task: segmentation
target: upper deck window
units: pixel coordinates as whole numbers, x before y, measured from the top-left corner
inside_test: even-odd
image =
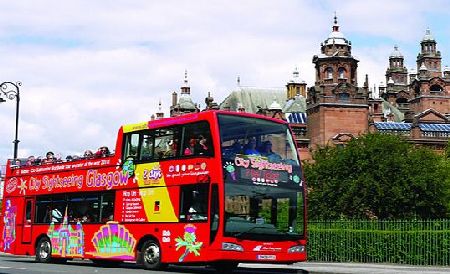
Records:
[[[205,121],[169,127],[140,131],[126,134],[124,137],[124,149],[123,160],[135,160],[141,162],[148,162],[185,157],[200,156],[213,156],[213,150],[211,134],[209,124]]]
[[[291,165],[299,165],[298,156],[292,137],[287,125],[274,122],[262,119],[225,115],[219,115],[219,122],[221,139],[222,155],[225,161],[234,159],[236,155],[255,156],[259,156],[273,163],[287,163]]]

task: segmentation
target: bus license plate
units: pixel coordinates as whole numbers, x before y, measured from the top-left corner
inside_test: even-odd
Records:
[[[257,259],[260,260],[276,260],[276,255],[257,255]]]

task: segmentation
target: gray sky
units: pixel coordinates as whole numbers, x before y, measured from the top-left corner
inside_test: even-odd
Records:
[[[320,1],[283,0],[279,1],[258,0],[228,1],[218,0],[192,1],[153,1],[143,0],[101,1],[1,0],[0,19],[0,81],[22,81],[19,132],[19,157],[44,155],[49,149],[64,156],[71,154],[82,154],[85,149],[95,150],[102,145],[114,147],[118,128],[123,124],[147,120],[157,111],[159,99],[167,114],[173,90],[178,92],[187,69],[193,100],[204,105],[204,98],[209,91],[219,104],[236,86],[236,79],[239,74],[242,86],[283,87],[291,77],[293,69],[298,66],[302,78],[311,86],[314,82],[314,69],[311,56],[320,53],[320,45],[330,34],[336,10],[341,31],[352,43],[352,52],[360,61],[358,71],[360,86],[366,73],[372,86],[384,80],[384,74],[394,45],[398,45],[405,58],[407,69],[414,67],[420,41],[429,26],[443,57],[443,65],[448,64],[450,53],[449,29],[450,2],[437,0],[417,1],[368,0]],[[0,162],[4,163],[13,153],[15,101],[0,104]]]

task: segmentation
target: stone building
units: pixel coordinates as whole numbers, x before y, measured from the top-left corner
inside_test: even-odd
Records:
[[[378,90],[379,98],[374,98],[375,90],[369,89],[369,79],[367,74],[363,85],[358,87],[358,59],[352,55],[352,44],[342,33],[335,15],[331,32],[320,46],[320,53],[312,58],[316,77],[314,85],[308,88],[296,69],[284,88],[266,88],[241,86],[240,79],[237,80],[237,87],[217,106],[209,93],[205,100],[206,109],[219,109],[257,113],[270,117],[287,120],[293,129],[302,159],[310,159],[310,152],[318,146],[329,145],[343,145],[351,139],[368,132],[377,132],[402,135],[411,143],[429,146],[438,150],[444,149],[450,136],[450,68],[441,69],[441,53],[437,49],[437,43],[428,28],[420,44],[420,50],[416,60],[417,68],[408,72],[404,63],[404,57],[396,45],[389,57],[386,73],[386,85],[380,84]],[[186,73],[179,99],[176,91],[172,95],[171,116],[200,111],[198,106],[192,101]]]
[[[316,72],[315,85],[308,89],[307,103],[308,127],[308,135],[311,140],[311,144],[312,148],[329,144],[340,144],[353,137],[368,131],[368,125],[369,107],[368,103],[369,95],[367,76],[363,87],[358,87],[357,74],[358,60],[353,56],[351,51],[352,47],[351,43],[340,31],[336,16],[335,15],[332,30],[327,39],[321,44],[321,53],[312,57]]]

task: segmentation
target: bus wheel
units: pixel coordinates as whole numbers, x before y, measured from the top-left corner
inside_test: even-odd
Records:
[[[161,250],[159,245],[156,241],[152,240],[147,240],[143,245],[141,250],[142,262],[145,269],[148,269],[153,270],[165,268],[165,264],[161,263]]]
[[[51,260],[51,251],[52,249],[50,240],[46,237],[44,237],[39,240],[39,241],[36,248],[36,261],[42,263],[49,263]]]

